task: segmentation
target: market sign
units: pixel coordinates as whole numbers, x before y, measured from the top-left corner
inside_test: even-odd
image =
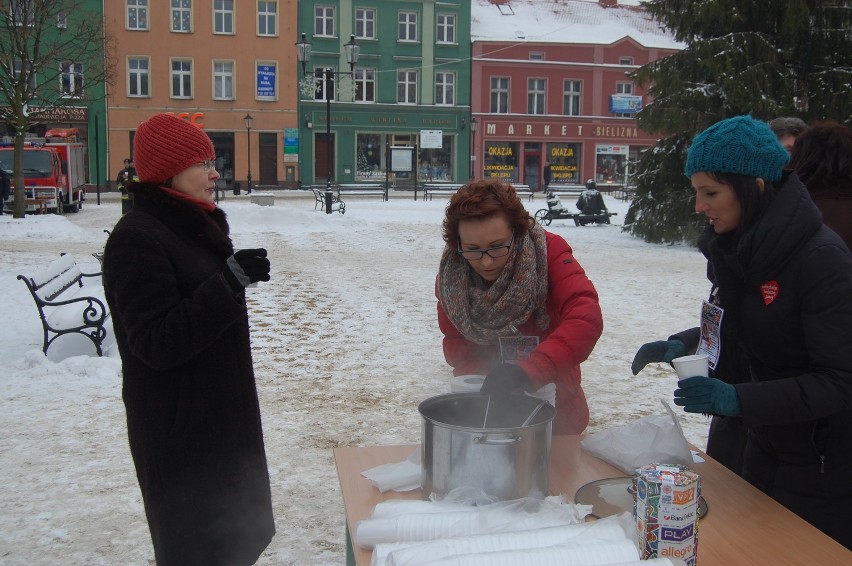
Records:
[[[284,128],[284,142],[283,146],[284,150],[284,162],[298,162],[299,146],[299,132],[298,128]]]

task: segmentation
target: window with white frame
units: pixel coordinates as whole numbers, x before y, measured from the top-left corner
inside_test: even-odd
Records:
[[[507,77],[492,77],[490,81],[490,113],[508,113],[509,109],[509,83],[510,79]]]
[[[31,63],[25,63],[21,60],[15,60],[13,63],[13,79],[18,80],[23,70],[26,70],[27,75],[28,75],[26,79],[28,83],[30,93],[34,95],[36,88],[36,74],[33,70]]]
[[[150,97],[150,59],[147,57],[128,57],[127,63],[128,75],[128,96],[133,97]]]
[[[335,8],[331,6],[315,6],[314,11],[314,35],[324,37],[335,37]]]
[[[9,11],[12,16],[12,21],[15,26],[23,26],[21,25],[33,26],[35,19],[35,4],[30,0],[11,0],[9,3]]]
[[[357,38],[364,39],[376,39],[376,9],[360,8],[356,8],[355,13],[355,34]]]
[[[191,4],[192,0],[171,0],[171,31],[183,33],[188,33],[192,31],[191,22]]]
[[[188,59],[171,59],[171,98],[192,98],[192,61]]]
[[[213,99],[220,100],[230,100],[234,99],[234,62],[230,60],[213,60]]]
[[[213,13],[213,31],[217,34],[234,34],[234,0],[214,0]]]
[[[411,41],[413,42],[418,40],[417,29],[417,25],[418,13],[411,11],[400,11],[398,17],[398,41]]]
[[[62,96],[78,97],[83,95],[83,63],[77,62],[63,61],[60,65],[60,92]]]
[[[132,30],[148,30],[148,0],[126,0],[127,3],[126,24],[127,29]]]
[[[456,43],[456,16],[452,14],[437,14],[437,28],[436,39],[437,43],[448,43],[452,44]]]
[[[630,95],[634,94],[634,84],[631,82],[617,82],[615,86],[615,93],[617,94]],[[635,114],[623,113],[615,112],[612,114],[616,117],[635,117]]]
[[[528,101],[527,114],[545,114],[545,109],[546,79],[538,79],[532,78],[528,80]]]
[[[563,99],[563,114],[567,116],[580,116],[581,88],[581,81],[577,80],[564,80]]]
[[[417,104],[417,85],[418,73],[414,70],[399,70],[397,73],[397,103],[404,104]]]
[[[257,1],[257,17],[258,21],[257,32],[258,36],[273,36],[277,35],[277,1]]]
[[[451,72],[435,72],[435,105],[454,105],[455,79],[455,73]]]
[[[376,88],[375,82],[376,74],[376,69],[366,68],[362,68],[354,70],[355,92],[355,102],[376,102],[375,94]]]
[[[335,77],[334,73],[335,69],[332,67],[315,67],[314,71],[315,75],[315,81],[314,100],[320,101],[335,100]]]
[[[529,52],[529,60],[534,61],[544,61],[545,59],[545,54],[542,52]]]
[[[633,65],[634,63],[634,58],[630,56],[621,56],[619,59],[619,65]]]

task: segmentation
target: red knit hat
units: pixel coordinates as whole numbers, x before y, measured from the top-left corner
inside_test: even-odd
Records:
[[[140,125],[137,130],[134,141],[134,163],[140,182],[161,183],[194,165],[203,161],[215,159],[215,152],[210,138],[198,127],[183,119],[173,115],[164,113],[155,115]]]

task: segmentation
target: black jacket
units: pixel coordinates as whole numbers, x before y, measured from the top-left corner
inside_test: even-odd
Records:
[[[251,354],[247,311],[243,295],[234,295],[219,275],[233,249],[225,216],[219,208],[209,214],[193,203],[175,197],[155,186],[136,183],[128,187],[135,197],[135,207],[118,221],[105,246],[103,279],[123,368],[123,390],[130,444],[159,566],[174,564],[253,564],[274,535],[270,489]]]
[[[852,525],[846,516],[852,505],[852,484],[847,480],[852,466],[852,257],[840,237],[822,223],[820,213],[795,174],[787,174],[777,195],[758,220],[739,237],[706,233],[701,246],[707,257],[710,281],[719,288],[720,301],[725,310],[723,318],[723,366],[730,372],[727,381],[734,383],[740,400],[742,421],[748,428],[743,477],[847,546],[852,545]]]

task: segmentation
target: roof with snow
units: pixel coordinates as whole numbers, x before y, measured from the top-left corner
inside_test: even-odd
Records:
[[[608,45],[628,36],[647,48],[682,49],[685,45],[679,42],[646,12],[640,6],[641,0],[619,0],[618,6],[604,7],[595,0],[510,0],[500,3],[489,0],[471,0],[471,41],[503,41],[541,43],[571,43]]]

